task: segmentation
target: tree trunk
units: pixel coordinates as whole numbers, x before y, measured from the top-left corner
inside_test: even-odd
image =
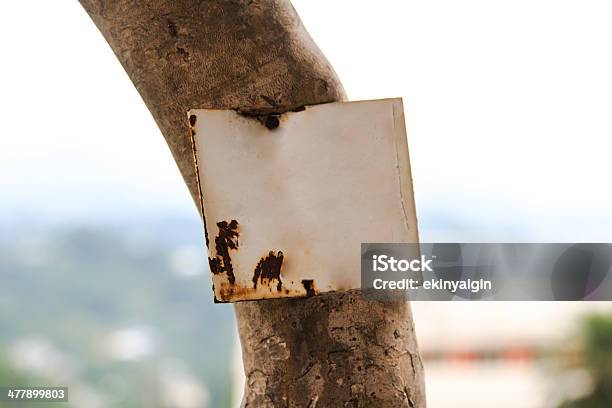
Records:
[[[79,0],[110,45],[149,108],[164,136],[193,197],[198,195],[186,113],[189,108],[236,109],[252,113],[283,112],[305,105],[344,100],[344,90],[334,71],[308,34],[288,0],[118,0]],[[235,305],[242,347],[246,378],[243,406],[256,407],[425,407],[422,363],[418,353],[409,303],[382,303],[363,300],[358,290],[344,293],[330,293],[306,299],[290,299],[244,302]]]

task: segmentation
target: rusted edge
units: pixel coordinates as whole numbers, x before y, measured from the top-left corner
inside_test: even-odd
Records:
[[[282,277],[282,268],[285,258],[283,251],[270,251],[261,257],[254,269],[252,280],[252,286],[230,279],[232,267],[228,250],[238,250],[238,223],[233,219],[230,223],[223,221],[217,224],[220,228],[220,235],[214,239],[217,250],[216,258],[210,258],[212,275],[217,276],[223,273],[228,273],[228,278],[223,277],[213,278],[220,285],[213,285],[215,303],[232,303],[246,301],[255,301],[294,298],[306,298],[320,295],[314,279],[305,279],[301,281],[302,290],[294,286],[292,280],[287,287]]]
[[[204,210],[204,202],[202,189],[199,168],[197,157],[197,149],[195,139],[195,129],[194,127],[197,121],[197,116],[191,113],[191,110],[188,110],[188,116],[191,142],[196,176],[197,185],[198,189],[199,207],[203,224],[205,239],[206,247],[209,248],[209,239],[207,229],[207,225]]]
[[[213,278],[219,283],[219,287],[213,286],[215,303],[231,303],[245,301],[267,300],[287,298],[307,298],[320,295],[315,279],[301,279],[301,289],[291,281],[287,284],[283,281],[282,269],[286,255],[280,250],[271,250],[261,257],[253,269],[252,286],[246,285],[242,282],[237,282],[233,273],[233,267],[229,250],[237,251],[239,246],[239,226],[237,220],[228,221],[220,221],[217,225],[219,229],[219,233],[215,239],[215,246],[216,252],[215,257],[209,259],[210,269],[214,276],[226,273],[227,279],[223,277]]]
[[[224,297],[217,298],[216,293],[215,292],[214,303],[233,303],[258,301],[256,302],[276,301],[290,299],[308,299],[314,297],[332,296],[336,293],[345,293],[349,292],[353,293],[361,293],[363,289],[335,290],[331,290],[324,292],[319,292],[316,286],[316,282],[311,279],[302,280],[302,286],[304,286],[306,293],[299,294],[295,291],[283,289],[280,296],[267,296],[266,293],[255,291],[251,288],[240,287],[238,292],[230,292]],[[254,295],[254,297],[245,297],[244,295]]]

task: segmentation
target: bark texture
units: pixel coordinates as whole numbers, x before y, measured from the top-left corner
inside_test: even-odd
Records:
[[[288,0],[79,0],[102,33],[138,90],[161,130],[193,197],[198,194],[186,111],[191,108],[235,109],[252,113],[283,112],[305,105],[342,100],[346,97],[342,86],[332,68],[309,36]],[[363,301],[359,292],[326,294],[308,299],[291,299],[245,302],[235,305],[247,380],[243,402],[244,407],[425,407],[422,365],[417,349],[410,309],[408,303],[381,303]]]

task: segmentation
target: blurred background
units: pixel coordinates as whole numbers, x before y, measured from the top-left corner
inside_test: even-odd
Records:
[[[241,392],[239,358],[232,306],[213,304],[200,220],[159,131],[112,52],[76,0],[56,2],[39,1],[2,3],[0,91],[0,385],[64,385],[70,388],[70,407],[163,407],[190,408],[235,406]],[[352,100],[403,96],[422,242],[612,242],[612,193],[610,187],[612,132],[612,24],[612,4],[602,0],[426,1],[352,1],[294,0],[295,5],[313,36],[335,67]],[[500,303],[422,302],[412,304],[424,363],[430,407],[612,407],[612,306],[605,303]]]

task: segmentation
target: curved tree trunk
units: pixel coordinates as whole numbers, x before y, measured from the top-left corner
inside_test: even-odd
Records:
[[[186,113],[189,108],[236,109],[252,113],[283,112],[305,105],[342,100],[346,97],[342,86],[331,66],[309,36],[288,0],[79,0],[110,45],[149,108],[164,136],[193,197],[198,195]],[[417,349],[410,308],[407,303],[382,303],[363,300],[358,291],[330,293],[306,299],[289,299],[245,302],[235,305],[247,378],[243,407],[425,407],[422,365]]]

